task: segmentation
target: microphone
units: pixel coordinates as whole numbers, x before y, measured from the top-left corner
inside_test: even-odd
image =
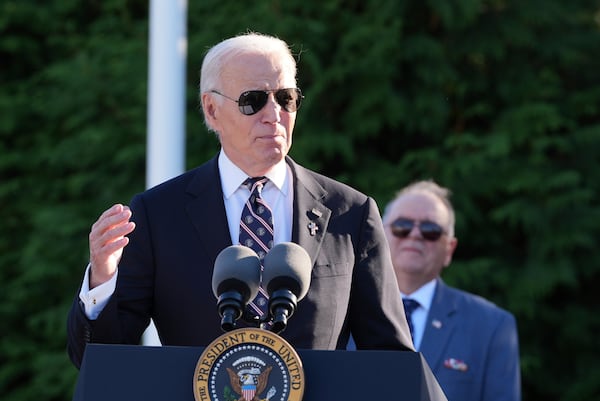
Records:
[[[307,293],[310,285],[311,277],[312,263],[309,255],[300,245],[290,242],[276,244],[265,256],[263,262],[263,285],[269,296],[269,311],[273,319],[272,331],[278,334],[286,328],[288,318],[295,312],[297,304]]]
[[[222,250],[218,255],[215,261],[212,279],[212,287],[214,295],[218,299],[217,304],[218,311],[221,318],[221,328],[226,332],[235,328],[235,322],[239,319],[242,314],[244,309],[248,302],[256,297],[260,283],[260,275],[261,265],[258,255],[251,249],[245,246],[239,245],[232,245]]]

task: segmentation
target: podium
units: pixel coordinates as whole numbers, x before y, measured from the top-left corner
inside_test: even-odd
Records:
[[[303,401],[329,401],[334,400],[355,401],[448,401],[422,355],[416,352],[386,351],[336,351],[296,350],[302,361],[305,378],[305,387]],[[205,347],[144,346],[88,344],[85,353],[72,401],[194,401],[193,388],[194,369]]]

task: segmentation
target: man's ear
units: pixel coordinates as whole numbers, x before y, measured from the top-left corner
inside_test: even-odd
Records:
[[[208,119],[215,119],[216,117],[216,108],[215,103],[213,98],[210,94],[206,93],[204,93],[201,98],[202,106],[205,116]]]
[[[452,260],[453,254],[456,248],[458,243],[458,239],[456,237],[452,237],[454,238],[449,239],[448,244],[447,242],[446,257],[444,263],[444,267],[445,267],[449,266]]]
[[[213,131],[218,132],[219,125],[218,114],[218,106],[213,96],[208,93],[203,93],[201,99],[202,105],[205,121],[208,127]]]

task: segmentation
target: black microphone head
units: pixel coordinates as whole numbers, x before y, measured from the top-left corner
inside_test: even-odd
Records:
[[[311,279],[312,263],[309,255],[300,245],[290,242],[284,242],[276,245],[267,253],[263,261],[263,286],[267,291],[270,294],[279,289],[285,289],[289,290],[297,297],[298,301],[302,299],[308,291]]]
[[[253,250],[245,246],[239,245],[232,245],[222,250],[217,257],[215,261],[212,279],[212,287],[215,297],[219,298],[224,292],[233,291],[240,293],[245,304],[256,297],[260,283],[260,274],[261,266],[259,258]]]

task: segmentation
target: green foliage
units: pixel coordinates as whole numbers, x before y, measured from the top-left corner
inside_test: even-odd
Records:
[[[127,201],[134,192],[143,188],[145,132],[146,11],[134,18],[129,7],[116,1],[91,4],[83,10],[78,2],[54,2],[43,7],[22,2],[3,2],[0,14],[0,51],[3,62],[0,100],[1,116],[0,207],[3,223],[0,229],[0,317],[0,397],[4,400],[64,400],[71,392],[77,372],[65,356],[65,316],[81,277],[79,271],[87,262],[87,233],[96,216],[110,203]]]
[[[487,297],[516,314],[520,332],[524,399],[575,401],[600,397],[599,344],[594,334],[600,329],[599,298],[594,294],[600,283],[600,257],[597,253],[600,219],[598,165],[600,135],[600,8],[595,0],[533,0],[524,2],[491,0],[374,1],[326,0],[311,2],[262,1],[243,8],[237,0],[189,2],[187,101],[187,166],[191,168],[212,156],[219,147],[214,137],[205,130],[198,108],[198,72],[207,47],[226,37],[250,30],[274,34],[290,43],[299,60],[299,84],[306,96],[296,126],[292,156],[303,164],[355,186],[374,197],[383,206],[399,188],[416,179],[431,178],[454,190],[459,246],[446,281]],[[115,202],[125,202],[144,187],[148,16],[148,2],[129,0],[20,2],[8,0],[0,3],[0,217],[0,398],[9,401],[69,399],[77,373],[65,354],[65,318],[87,260],[87,233],[100,212]]]

